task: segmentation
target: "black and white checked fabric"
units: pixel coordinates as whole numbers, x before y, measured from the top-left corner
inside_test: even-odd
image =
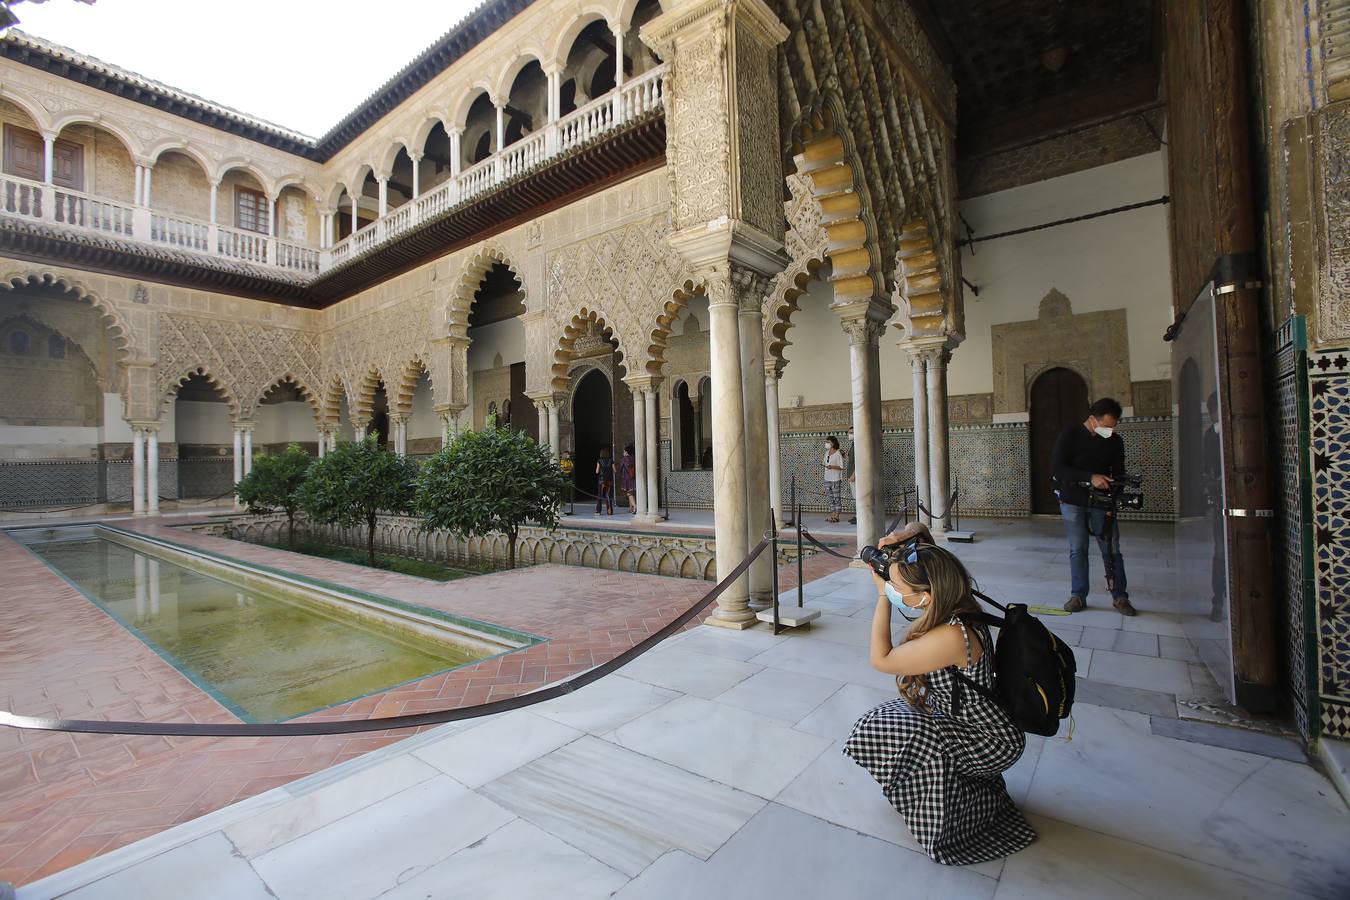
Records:
[[[957,717],[952,715],[952,696],[957,684],[952,667],[928,674],[930,713],[916,711],[903,697],[880,705],[858,719],[843,751],[877,780],[890,803],[903,815],[914,838],[936,862],[951,865],[968,865],[1004,857],[1027,847],[1037,836],[1010,798],[1001,774],[1020,758],[1025,748],[1025,735],[993,701],[963,685]],[[974,667],[967,666],[965,673],[986,687],[994,686],[992,655],[986,652]],[[994,647],[987,630],[983,625],[972,625],[986,649]],[[970,635],[965,624],[953,618],[965,635],[969,662]]]

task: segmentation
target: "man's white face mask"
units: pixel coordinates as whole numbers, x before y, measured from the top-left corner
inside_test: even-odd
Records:
[[[1098,425],[1094,430],[1096,434],[1103,438],[1110,438],[1114,432],[1114,428]]]

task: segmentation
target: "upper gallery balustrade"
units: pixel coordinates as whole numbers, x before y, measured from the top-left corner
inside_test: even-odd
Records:
[[[290,190],[301,203],[307,200],[297,185],[266,190],[244,171],[208,183],[199,178],[207,198],[195,197],[198,206],[210,206],[205,218],[158,208],[151,175],[161,170],[167,153],[155,165],[136,160],[131,201],[104,195],[96,185],[114,180],[110,174],[95,179],[95,190],[83,190],[82,154],[62,153],[68,141],[5,124],[6,159],[29,157],[28,168],[10,166],[0,177],[0,214],[124,240],[274,268],[313,277],[418,228],[423,223],[542,166],[554,158],[604,136],[631,121],[663,110],[665,65],[658,65],[562,116],[555,115],[559,107],[556,88],[550,91],[550,121],[537,131],[521,135],[502,150],[490,151],[506,142],[504,104],[497,107],[495,142],[487,143],[488,155],[465,168],[460,168],[462,127],[449,131],[454,154],[450,174],[425,192],[418,189],[415,175],[408,202],[391,209],[388,200],[388,175],[379,180],[376,218],[363,224],[361,202],[353,204],[344,186],[337,201],[346,209],[319,210],[318,240],[283,239],[278,233],[279,201]],[[234,195],[236,228],[218,222],[218,197],[226,180]],[[338,216],[348,217],[353,230],[338,241]],[[174,206],[184,207],[182,184],[176,185]]]

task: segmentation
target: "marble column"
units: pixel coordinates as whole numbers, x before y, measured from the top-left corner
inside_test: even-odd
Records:
[[[145,514],[145,432],[138,426],[133,426],[132,457],[133,462],[132,473],[132,501],[134,514]]]
[[[560,460],[561,446],[561,438],[559,420],[559,410],[561,401],[556,398],[547,403],[548,424],[549,432],[549,444],[551,457],[556,462]]]
[[[918,501],[928,508],[932,508],[931,502],[928,451],[929,429],[926,364],[923,351],[909,349],[912,374],[912,402],[914,437],[914,485]],[[931,519],[919,511],[915,516],[919,521],[931,524]]]
[[[337,450],[338,434],[338,427],[336,426],[328,433],[328,451],[331,452]]]
[[[703,432],[703,407],[701,395],[691,396],[691,403],[693,426],[693,468],[702,470]]]
[[[932,529],[935,533],[943,533],[951,527],[949,469],[946,370],[950,352],[946,347],[932,349],[926,352],[929,425],[929,459],[931,508],[934,514]]]
[[[390,418],[390,427],[394,453],[400,456],[406,455],[406,449],[404,440],[406,425],[406,419],[403,417],[396,416]]]
[[[769,489],[769,500],[775,519],[775,527],[782,529],[788,519],[784,506],[782,487],[779,406],[779,384],[780,374],[776,366],[769,364],[765,371],[765,390],[767,421]]]
[[[546,401],[540,400],[534,400],[537,416],[537,444],[540,446],[551,446],[551,442],[549,429],[550,425],[549,416]]]
[[[745,424],[747,537],[749,547],[758,544],[770,526],[770,489],[767,399],[763,384],[764,354],[762,296],[746,296],[740,305],[739,322]],[[749,570],[749,604],[752,609],[763,609],[772,605],[772,554],[766,552],[759,556]]]
[[[243,437],[241,429],[236,426],[233,430],[233,480],[236,485],[242,480],[244,474],[243,465]],[[238,498],[236,497],[233,502],[237,508],[240,504]]]
[[[710,334],[712,405],[713,479],[713,499],[715,510],[716,571],[719,582],[726,578],[748,553],[749,522],[746,507],[746,449],[744,441],[744,403],[739,325],[739,304],[729,283],[710,293]],[[707,621],[711,624],[734,628],[750,627],[757,620],[749,605],[748,578],[743,575],[718,597],[718,609]]]
[[[854,482],[852,486],[856,509],[856,539],[859,547],[875,543],[883,526],[883,500],[881,445],[880,390],[878,352],[878,342],[885,323],[868,316],[845,320],[843,326],[849,337],[854,435]]]
[[[656,385],[654,381],[643,393],[645,408],[645,454],[646,460],[645,473],[647,515],[653,519],[661,517],[661,506],[658,491],[658,477],[660,468],[659,455],[659,438],[658,434],[659,416]]]
[[[251,473],[253,462],[253,448],[252,444],[253,432],[252,426],[243,429],[243,472],[245,476]]]
[[[326,455],[328,438],[328,430],[325,428],[319,430],[318,435],[317,450],[318,458],[321,459]]]
[[[367,435],[367,426],[363,425],[354,427],[354,439],[356,442],[360,442],[364,441]]]
[[[149,515],[157,515],[159,511],[159,458],[158,427],[146,427],[146,489],[147,511]]]
[[[646,456],[646,438],[645,391],[632,389],[635,454],[635,494],[636,506],[635,515],[644,518],[648,515],[648,492],[646,480],[647,463]]]

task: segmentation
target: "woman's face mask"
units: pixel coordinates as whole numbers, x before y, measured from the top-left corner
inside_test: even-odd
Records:
[[[918,592],[911,594],[903,593],[887,581],[883,587],[888,600],[907,620],[913,621],[918,617],[907,614],[911,612],[922,612],[922,606],[909,603],[907,598],[921,597],[924,592]]]

